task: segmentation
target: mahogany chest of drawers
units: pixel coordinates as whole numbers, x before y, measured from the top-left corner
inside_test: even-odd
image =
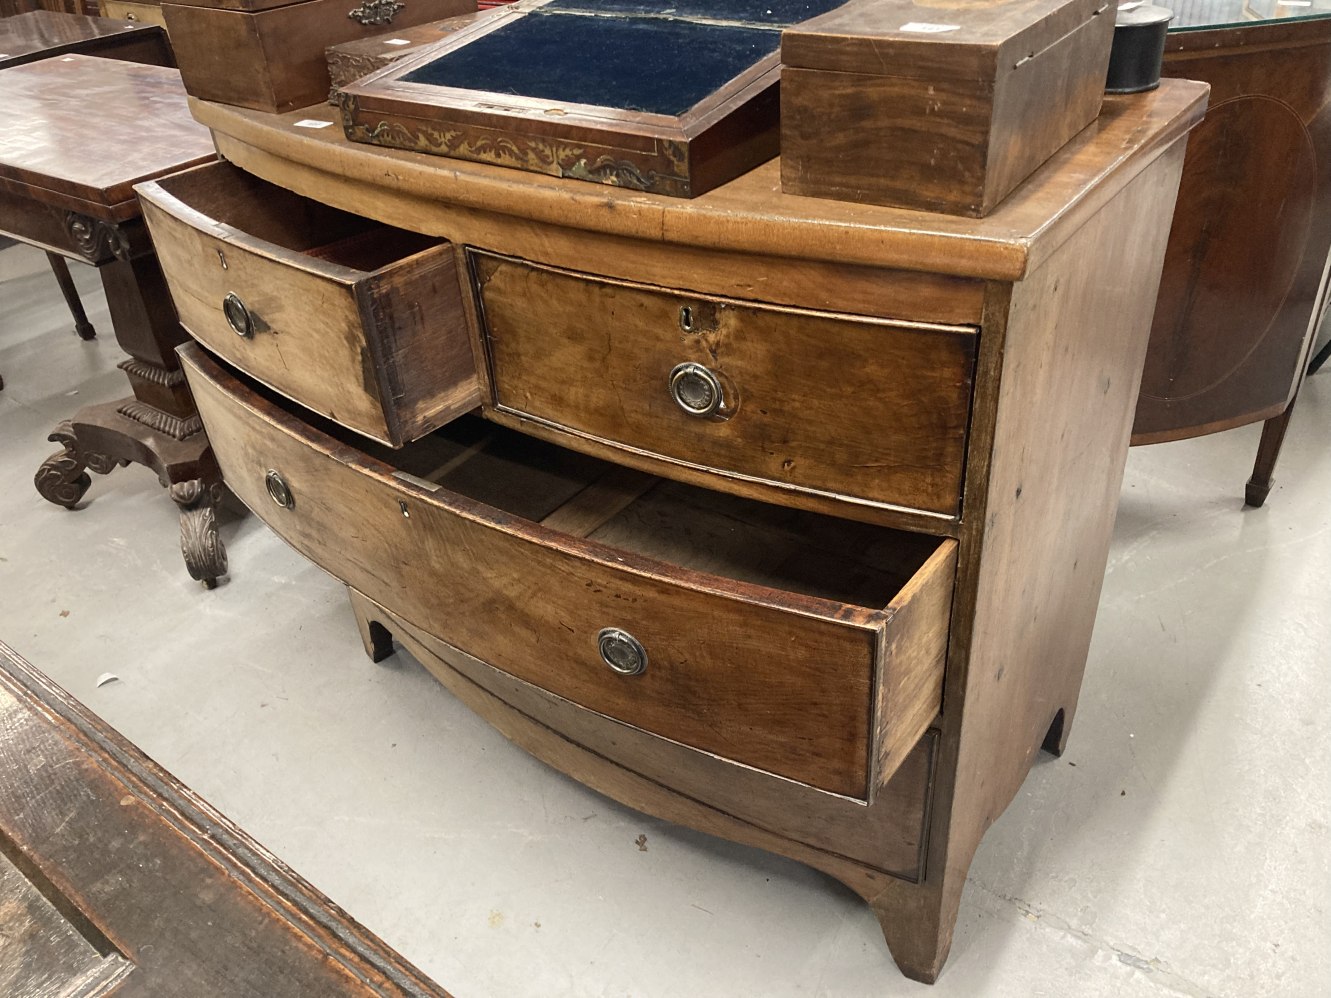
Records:
[[[690,202],[346,143],[336,128],[309,128],[312,108],[283,117],[195,102],[230,164],[139,187],[182,321],[199,342],[182,351],[188,378],[229,486],[281,536],[347,584],[368,652],[377,659],[397,640],[463,700],[534,755],[632,807],[796,858],[845,882],[872,905],[903,973],[932,981],[946,957],[967,868],[983,832],[1014,796],[1040,747],[1061,752],[1074,714],[1105,564],[1146,341],[1188,131],[1203,114],[1205,86],[1169,80],[1155,93],[1107,100],[1103,114],[983,221],[782,195],[775,161]]]

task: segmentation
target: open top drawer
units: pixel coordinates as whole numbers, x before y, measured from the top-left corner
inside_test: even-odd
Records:
[[[185,369],[227,484],[285,539],[335,576],[421,629],[490,665],[586,708],[712,755],[845,796],[871,800],[939,711],[955,562],[956,541],[882,528],[749,501],[640,474],[466,416],[408,449],[374,456],[340,438],[334,427],[298,421],[262,391],[191,346],[181,350]]]
[[[374,439],[397,446],[427,433],[478,404],[480,396],[451,245],[422,235],[386,226],[321,204],[261,180],[223,161],[138,186],[137,190],[181,322],[195,338],[251,376],[318,413]]]

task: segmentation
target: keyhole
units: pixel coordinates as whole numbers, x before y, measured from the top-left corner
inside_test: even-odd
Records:
[[[222,250],[218,249],[217,252],[222,269],[226,270],[228,269],[228,265]]]
[[[679,313],[679,324],[681,329],[686,332],[692,332],[694,324],[693,309],[689,306],[681,306]]]

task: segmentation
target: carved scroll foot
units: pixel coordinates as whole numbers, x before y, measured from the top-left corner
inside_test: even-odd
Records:
[[[70,422],[64,421],[50,434],[48,440],[64,444],[64,449],[48,458],[39,468],[33,481],[39,494],[50,502],[73,510],[91,486],[91,476],[86,472],[87,463],[78,455],[75,437]]]
[[[226,574],[228,569],[227,557],[217,529],[215,508],[221,496],[221,483],[207,484],[198,478],[173,484],[170,488],[170,495],[180,508],[181,540],[182,554],[189,574],[209,589],[215,588],[218,578]]]

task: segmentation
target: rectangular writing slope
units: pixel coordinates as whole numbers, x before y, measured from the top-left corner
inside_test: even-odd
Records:
[[[1104,0],[854,0],[837,10],[784,31],[782,40],[781,187],[788,193],[978,217],[984,216],[1063,145],[1100,115],[1115,9]]]
[[[343,89],[339,96],[349,139],[680,197],[694,197],[777,155],[779,133],[778,52],[782,28],[838,7],[845,0],[689,0],[674,4],[612,0],[523,0],[486,21]]]

